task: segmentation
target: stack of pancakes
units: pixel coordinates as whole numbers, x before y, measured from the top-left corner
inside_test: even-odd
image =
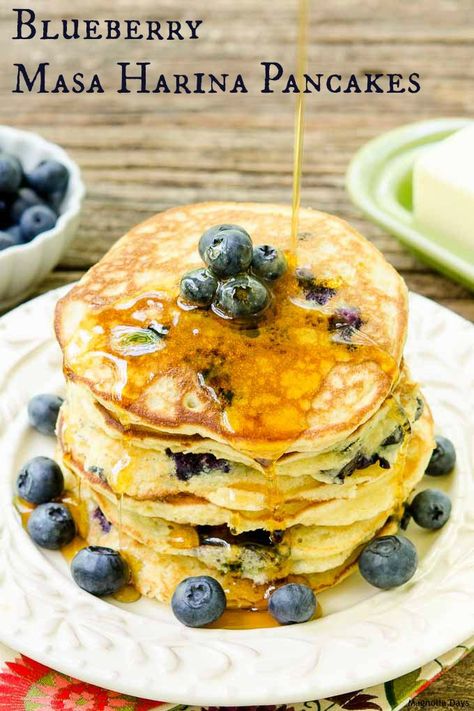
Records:
[[[222,583],[231,607],[259,607],[274,586],[286,581],[307,582],[316,592],[343,579],[353,568],[362,546],[374,536],[397,531],[406,499],[423,474],[433,448],[432,417],[402,359],[407,323],[407,293],[403,281],[377,250],[345,222],[324,213],[301,209],[296,266],[290,247],[290,208],[257,204],[211,203],[171,209],[132,229],[57,305],[56,332],[63,351],[67,391],[58,426],[60,454],[71,495],[76,501],[81,532],[89,543],[119,548],[130,564],[134,584],[142,594],[168,601],[179,581],[191,575],[210,574]],[[210,226],[227,223],[242,225],[256,244],[271,244],[286,250],[290,269],[272,288],[272,304],[257,322],[238,324],[221,318],[210,310],[191,309],[179,301],[179,281],[185,271],[201,266],[197,248],[200,235]]]

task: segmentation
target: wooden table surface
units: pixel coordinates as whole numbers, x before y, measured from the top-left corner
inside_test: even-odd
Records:
[[[15,29],[11,3],[0,4],[0,122],[31,130],[63,145],[81,166],[88,191],[79,234],[55,270],[39,287],[40,292],[77,279],[131,226],[156,212],[174,205],[207,200],[251,200],[289,203],[291,196],[291,182],[294,96],[287,94],[260,95],[261,61],[280,61],[288,72],[294,71],[295,0],[255,0],[183,1],[81,0],[72,16],[84,18],[203,19],[199,41],[163,42],[113,41],[10,41]],[[474,319],[474,297],[468,290],[429,269],[382,230],[368,222],[350,202],[344,187],[345,170],[355,151],[369,139],[393,127],[424,118],[474,115],[474,3],[470,0],[337,0],[312,3],[309,71],[360,75],[366,71],[420,73],[423,90],[417,94],[315,94],[308,96],[302,203],[336,213],[350,221],[381,249],[392,264],[401,272],[411,289],[433,299],[470,319]],[[242,72],[253,90],[245,95],[116,94],[113,89],[117,81],[116,61],[152,61],[152,73]],[[62,72],[69,78],[74,71],[99,72],[110,90],[103,94],[12,94],[15,62],[24,62],[31,70],[40,61],[50,61],[51,74]],[[420,698],[443,705],[457,698],[474,703],[474,661],[473,654],[429,688]],[[67,18],[66,4],[45,0],[33,4],[39,18]]]

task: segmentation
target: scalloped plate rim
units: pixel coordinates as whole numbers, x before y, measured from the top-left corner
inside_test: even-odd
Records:
[[[461,582],[447,595],[460,599],[451,615],[443,604],[442,614],[456,618],[456,625],[436,638],[430,628],[431,620],[421,620],[407,607],[410,601],[417,611],[415,592],[423,591],[435,571],[430,567],[418,582],[387,593],[379,593],[351,608],[306,625],[247,631],[213,630],[188,630],[169,618],[167,608],[163,606],[163,619],[149,621],[133,613],[133,609],[119,608],[85,594],[50,565],[45,566],[43,554],[34,547],[19,526],[8,494],[14,472],[0,482],[0,561],[11,558],[12,548],[18,547],[28,564],[26,593],[7,580],[11,569],[0,568],[0,640],[41,662],[69,675],[97,685],[140,697],[194,705],[241,705],[293,703],[330,696],[379,683],[406,673],[462,642],[473,632],[468,620],[474,620],[474,571],[460,568]],[[411,295],[412,311],[418,315],[423,312],[437,318],[459,334],[460,341],[466,338],[467,347],[474,346],[474,329],[464,319],[418,295]],[[4,342],[5,330],[16,332],[15,319],[23,315],[27,320],[51,312],[55,301],[67,289],[63,287],[24,304],[0,319],[0,350]],[[465,507],[461,517],[445,530],[429,556],[451,552],[450,542],[474,542],[474,517]],[[8,619],[8,595],[14,593],[15,604],[23,594],[27,607],[36,607],[30,626]],[[0,429],[0,450],[15,455],[16,437],[20,440],[25,436],[26,416],[21,411],[6,430],[14,437],[6,445]],[[54,615],[61,621],[47,648],[39,634],[45,623],[39,611]],[[399,656],[387,655],[387,645],[392,648],[394,629],[396,635],[407,634],[417,651],[405,646]],[[35,580],[52,586],[53,600],[38,603],[41,591],[33,595],[28,587]],[[456,490],[473,497],[474,485],[472,476],[463,470],[456,482]],[[61,636],[61,625],[84,637],[77,648],[67,646]],[[423,611],[442,596],[438,583],[421,596]],[[123,654],[129,647],[145,655],[145,660],[129,658],[123,665]],[[373,669],[360,668],[360,659],[370,647]],[[417,622],[423,622],[431,644],[421,645]],[[100,650],[97,638],[108,636],[111,650]],[[408,630],[401,624],[405,614],[413,621],[413,629]],[[462,506],[462,495],[457,493],[456,508]],[[291,669],[288,673],[280,660],[286,653],[285,664]],[[462,457],[473,459],[467,449]],[[469,604],[466,591],[461,586],[469,587]],[[331,661],[338,661],[337,673]],[[58,376],[52,365],[51,377]],[[352,614],[358,618],[348,624]]]

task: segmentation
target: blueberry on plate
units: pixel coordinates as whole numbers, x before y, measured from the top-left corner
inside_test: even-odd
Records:
[[[63,402],[62,398],[53,394],[40,394],[33,397],[28,404],[28,416],[30,424],[38,431],[43,434],[54,436],[59,410]]]
[[[248,234],[238,229],[227,229],[219,232],[211,241],[204,254],[204,261],[212,270],[217,276],[222,278],[234,276],[241,272],[245,272],[250,266],[253,254],[253,248],[251,239]]]
[[[261,245],[253,248],[252,269],[257,277],[271,281],[274,281],[283,275],[287,268],[287,264],[286,259],[282,251],[270,245]]]
[[[36,205],[26,209],[23,213],[20,220],[20,227],[23,240],[26,242],[30,241],[40,234],[52,229],[55,226],[57,219],[56,213],[49,207],[45,205]]]
[[[14,237],[8,233],[6,232],[0,231],[0,251],[2,251],[17,244]]]
[[[399,586],[410,580],[416,570],[418,562],[416,548],[410,540],[401,535],[390,535],[376,538],[366,545],[359,559],[359,571],[366,581],[378,588],[387,589]]]
[[[17,158],[7,153],[0,153],[0,193],[11,194],[15,193],[18,189],[22,181],[23,173],[21,165]]]
[[[44,200],[37,195],[32,189],[23,186],[18,192],[10,207],[10,220],[15,224],[19,222],[25,210],[31,207],[39,205],[45,205]]]
[[[435,530],[441,528],[446,523],[450,516],[452,506],[450,498],[443,491],[436,489],[426,489],[417,494],[411,503],[410,510],[413,520],[421,527],[426,529]]]
[[[42,504],[52,500],[58,497],[62,494],[64,487],[64,479],[60,466],[53,460],[44,456],[37,456],[26,463],[19,472],[17,479],[17,493],[23,499],[34,504]]]
[[[74,520],[69,510],[64,504],[51,502],[39,505],[33,511],[28,520],[27,529],[29,534],[35,543],[41,547],[52,550],[58,550],[72,541],[75,536],[76,530]]]
[[[218,288],[214,306],[217,312],[228,318],[232,318],[243,319],[260,314],[268,305],[270,301],[270,295],[265,285],[256,278],[246,274],[223,281]]]
[[[56,201],[60,195],[63,198],[67,188],[69,179],[69,173],[66,167],[56,160],[49,159],[41,161],[31,172],[27,173],[26,178],[28,185],[37,193],[43,197],[50,199],[54,196]]]
[[[107,547],[95,546],[89,546],[78,552],[71,563],[71,572],[74,580],[78,586],[89,593],[100,597],[113,594],[125,585],[129,579],[129,572],[127,564],[118,551]]]
[[[212,302],[217,289],[218,283],[214,275],[208,269],[200,268],[186,273],[181,280],[180,287],[180,293],[183,299],[198,306],[204,307],[209,306]]]
[[[250,236],[246,230],[238,225],[228,224],[222,224],[213,226],[204,232],[199,241],[199,253],[202,259],[205,260],[205,252],[215,238],[219,236],[223,232],[230,230],[235,232],[236,231],[240,232],[250,240]]]
[[[315,614],[317,603],[314,593],[310,587],[300,584],[290,583],[278,588],[271,595],[268,608],[271,615],[281,624],[289,624],[302,623],[311,619]]]
[[[425,473],[431,476],[441,476],[451,472],[456,462],[456,452],[453,444],[448,438],[441,436],[437,436],[435,449],[434,449]]]
[[[226,597],[223,589],[219,582],[210,576],[197,576],[187,578],[178,585],[171,600],[171,606],[174,614],[179,621],[190,627],[201,627],[217,620],[223,613],[226,607]]]

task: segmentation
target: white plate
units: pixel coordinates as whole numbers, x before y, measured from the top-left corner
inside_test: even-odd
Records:
[[[51,292],[16,309],[0,321],[0,641],[58,670],[94,684],[141,697],[172,702],[201,705],[258,705],[296,702],[331,696],[376,684],[415,669],[469,637],[474,632],[474,480],[473,476],[474,330],[465,320],[419,296],[412,295],[408,360],[416,377],[422,382],[440,431],[455,441],[459,463],[453,476],[423,481],[423,486],[438,486],[450,491],[454,506],[450,522],[438,533],[422,531],[412,522],[408,532],[418,547],[421,560],[416,576],[402,588],[385,592],[376,591],[355,575],[333,590],[320,595],[324,617],[304,625],[249,631],[192,630],[179,625],[168,607],[145,599],[127,606],[96,599],[76,587],[60,554],[45,554],[30,542],[12,505],[13,481],[22,463],[33,455],[54,453],[54,441],[32,431],[27,424],[25,406],[30,396],[41,391],[61,390],[60,355],[52,335],[51,318],[58,292]]]

